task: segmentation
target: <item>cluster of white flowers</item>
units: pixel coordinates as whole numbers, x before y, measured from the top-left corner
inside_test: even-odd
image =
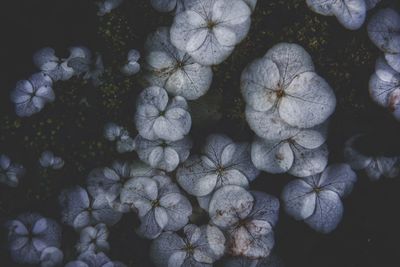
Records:
[[[47,47],[37,51],[33,57],[34,64],[41,72],[32,75],[28,80],[23,80],[18,82],[15,89],[11,92],[11,99],[15,104],[15,109],[18,116],[23,117],[28,117],[41,111],[47,103],[55,101],[55,95],[53,89],[53,84],[58,81],[65,81],[70,79],[74,76],[80,76],[84,79],[91,80],[94,85],[102,84],[100,78],[104,70],[101,55],[93,59],[90,50],[84,47],[71,47],[69,50],[70,54],[68,58],[62,59],[56,56],[54,49]]]
[[[295,219],[303,221],[318,232],[329,233],[337,227],[343,216],[343,198],[349,195],[357,179],[355,170],[364,170],[371,179],[376,180],[382,176],[394,177],[400,174],[400,157],[367,156],[358,151],[355,145],[358,135],[346,142],[345,157],[349,164],[335,164],[328,166],[327,130],[329,118],[335,110],[336,98],[328,83],[316,73],[311,56],[298,44],[280,43],[271,48],[265,56],[252,62],[241,74],[241,89],[246,105],[246,120],[256,135],[253,143],[238,143],[222,133],[208,136],[199,155],[190,155],[192,142],[189,136],[192,120],[187,101],[195,100],[206,94],[211,85],[213,76],[211,65],[219,64],[231,54],[237,44],[245,38],[250,26],[250,17],[257,0],[151,0],[151,4],[158,10],[164,12],[176,11],[172,28],[162,27],[148,36],[145,46],[145,78],[150,85],[139,94],[136,105],[135,123],[138,135],[132,139],[127,129],[114,123],[105,124],[104,138],[115,143],[118,153],[135,151],[142,162],[115,161],[111,166],[98,168],[89,173],[85,186],[76,186],[63,190],[59,197],[62,222],[79,233],[76,249],[76,260],[66,263],[65,267],[126,267],[123,263],[110,260],[107,254],[110,249],[109,228],[118,223],[125,214],[133,212],[138,216],[140,224],[136,231],[141,237],[153,240],[150,251],[151,259],[157,267],[212,267],[215,262],[223,258],[223,266],[281,267],[282,263],[272,253],[275,244],[274,229],[278,221],[280,205],[279,199],[263,192],[250,190],[250,184],[263,171],[270,173],[286,173],[299,177],[286,185],[281,195],[282,205],[287,213]],[[46,102],[54,101],[53,82],[68,80],[76,74],[98,85],[104,69],[100,55],[93,59],[89,50],[83,47],[72,47],[68,59],[59,59],[52,48],[44,48],[35,54],[34,61],[41,72],[18,84],[12,95],[18,116],[29,116],[41,110]],[[42,267],[62,266],[64,256],[60,249],[61,231],[57,223],[52,220],[33,213],[26,213],[7,223],[9,249],[13,259],[20,264],[38,264]],[[376,72],[371,80],[371,93],[378,103],[396,110],[400,101],[400,15],[389,9],[380,12],[373,18],[368,27],[371,39],[386,54],[377,63]],[[380,0],[353,0],[327,1],[307,0],[308,4],[318,13],[337,16],[340,22],[350,29],[359,28],[364,21],[366,10],[377,4]],[[0,181],[15,187],[24,171],[22,166],[12,163],[8,157],[0,155]],[[140,72],[139,51],[131,50],[121,71],[125,75],[130,76]],[[43,168],[61,169],[65,161],[46,150],[38,161]],[[123,0],[107,0],[99,3],[99,15],[104,15],[121,4]],[[209,221],[197,226],[196,212],[202,209]]]
[[[124,128],[114,123],[109,123],[105,125],[104,130],[104,137],[109,141],[115,142],[116,144],[116,150],[120,153],[124,153],[133,151],[135,147],[134,141],[135,140],[130,137],[129,131]]]
[[[243,71],[241,79],[242,93],[247,104],[246,111],[246,118],[251,128],[258,136],[252,144],[251,157],[254,164],[258,169],[271,173],[283,173],[287,172],[295,176],[304,177],[320,173],[325,169],[328,159],[328,153],[326,143],[326,121],[335,109],[336,99],[332,90],[325,80],[317,74],[310,56],[302,47],[296,44],[280,43],[270,49],[264,57],[256,60]]]
[[[326,16],[335,16],[342,25],[346,28],[352,30],[358,29],[363,25],[367,15],[367,11],[375,7],[381,0],[306,0],[307,4],[311,10],[319,14]]]
[[[400,119],[400,14],[393,9],[388,8],[381,10],[370,19],[368,26],[368,33],[371,40],[384,54],[376,61],[375,71],[370,80],[369,90],[372,98],[377,104],[388,109],[399,121]]]

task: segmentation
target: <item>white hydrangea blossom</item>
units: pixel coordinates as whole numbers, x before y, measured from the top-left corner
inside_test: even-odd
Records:
[[[148,37],[145,46],[146,48],[145,67],[147,71],[146,80],[152,85],[163,87],[172,95],[179,95],[188,100],[194,100],[204,95],[208,90],[211,84],[213,75],[211,67],[201,65],[195,62],[189,54],[176,48],[172,43],[171,45],[169,29],[165,27],[160,27]]]
[[[366,17],[366,13],[369,8],[373,7],[374,3],[372,1],[368,1],[368,6],[365,0],[307,0],[307,5],[315,12],[325,16],[335,16],[342,25],[346,28],[351,30],[355,30],[361,27],[364,22]]]
[[[269,50],[263,58],[256,60],[243,71],[241,79],[242,92],[246,102],[253,110],[276,115],[277,120],[281,119],[288,124],[294,127],[305,128],[309,128],[322,123],[333,113],[336,103],[336,99],[332,90],[325,80],[316,74],[312,60],[309,54],[300,46],[296,44],[280,43]],[[252,120],[257,118],[247,115],[248,119]],[[258,122],[252,122],[253,125]]]
[[[172,142],[159,139],[157,140],[148,140],[138,135],[135,139],[135,149],[138,154],[140,159],[151,166],[155,168],[170,172],[176,169],[180,162],[184,162],[189,156],[192,145],[191,139],[187,136],[180,140]]]
[[[356,174],[352,171],[349,165],[345,164],[338,164],[330,166],[322,173],[304,178],[295,180],[286,185],[282,193],[282,198],[286,212],[295,219],[305,221],[310,227],[319,232],[324,233],[328,233],[333,231],[341,221],[343,214],[343,206],[341,198],[345,197],[350,193],[357,178]]]
[[[251,11],[248,5],[241,0],[205,0],[201,1],[193,1],[188,5],[186,10],[176,15],[174,22],[171,28],[171,42],[179,49],[188,53],[197,62],[203,65],[215,65],[220,63],[226,59],[232,52],[236,44],[242,41],[247,34],[250,26],[250,19]]]
[[[259,169],[271,173],[283,173],[287,172],[295,176],[302,177],[313,175],[322,172],[326,167],[328,160],[328,151],[326,143],[325,145],[326,135],[324,129],[315,128],[299,130],[294,134],[288,138],[283,140],[271,140],[256,138],[252,145],[251,155],[253,163]]]
[[[161,139],[169,141],[176,141],[181,139],[189,133],[192,123],[190,114],[188,111],[188,106],[186,101],[183,97],[177,96],[171,99],[170,100],[165,89],[154,86],[153,87],[149,87],[142,91],[137,102],[137,110],[135,116],[136,127],[140,135],[145,138],[151,140]]]

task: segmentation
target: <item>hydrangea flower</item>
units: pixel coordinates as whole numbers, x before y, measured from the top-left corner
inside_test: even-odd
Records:
[[[140,55],[139,51],[133,49],[129,51],[127,58],[127,63],[121,68],[122,73],[128,76],[134,75],[140,71],[140,65],[138,62],[139,58],[140,60]]]
[[[109,123],[105,125],[104,130],[104,135],[107,140],[116,142],[116,146],[117,152],[122,153],[130,152],[134,150],[135,146],[134,144],[134,140],[130,137],[129,132],[124,128],[114,123]]]
[[[248,187],[249,182],[254,180],[260,172],[254,166],[251,161],[250,152],[250,145],[246,143],[235,143],[228,137],[224,135],[218,135],[214,134],[209,136],[207,139],[201,156],[191,156],[177,171],[177,180],[181,187],[188,193],[197,197],[201,206],[206,209],[210,198],[213,191],[225,185],[233,184],[244,187]]]
[[[271,173],[283,173],[287,172],[295,176],[302,177],[313,175],[322,172],[326,167],[328,160],[328,149],[325,143],[326,137],[324,130],[319,127],[314,128],[299,130],[289,138],[282,140],[271,140],[256,138],[252,144],[251,157],[253,164],[259,169]]]
[[[95,252],[107,252],[110,248],[108,241],[107,241],[109,234],[106,224],[101,223],[94,226],[88,226],[81,230],[79,243],[77,245],[77,249],[80,254],[90,251]]]
[[[282,198],[286,212],[295,219],[305,221],[310,227],[319,232],[324,233],[329,233],[333,231],[341,221],[343,214],[343,206],[341,198],[345,197],[350,193],[357,178],[356,175],[347,164],[336,164],[330,166],[322,173],[304,178],[295,180],[286,185],[282,193]]]
[[[121,5],[122,4],[124,0],[102,0],[102,1],[98,3],[98,16],[103,16],[109,13],[114,9]]]
[[[65,81],[70,79],[74,74],[74,69],[67,65],[70,58],[65,59],[61,59],[56,56],[54,49],[49,47],[45,47],[36,52],[33,57],[34,64],[38,68],[43,72],[47,74],[51,77],[53,81],[58,81],[60,80]]]
[[[118,262],[112,261],[103,253],[101,253],[87,252],[80,255],[79,256],[77,261],[72,261],[65,265],[65,267],[126,267],[126,265],[122,263]]]
[[[309,128],[322,123],[333,113],[336,103],[335,95],[330,87],[323,78],[317,75],[314,70],[314,66],[310,55],[300,46],[296,44],[280,43],[269,50],[263,58],[258,59],[248,66],[242,73],[241,82],[242,92],[246,102],[252,109],[261,112],[274,112],[278,120],[281,119],[288,124],[295,127],[304,128]]]
[[[176,169],[180,162],[184,162],[189,156],[192,145],[192,141],[189,137],[185,137],[182,139],[174,142],[162,140],[160,139],[152,141],[153,140],[148,140],[138,135],[135,139],[135,149],[138,154],[140,159],[148,164],[154,168],[160,169],[165,171],[170,172]]]
[[[45,104],[49,103],[54,101],[55,97],[52,87],[52,79],[45,73],[41,72],[33,75],[27,80],[23,80],[18,82],[15,89],[11,92],[11,99],[14,104],[15,102],[15,110],[17,115],[21,117],[28,117],[42,110]]]
[[[25,174],[25,168],[21,165],[12,163],[9,157],[5,155],[0,155],[0,182],[12,187],[17,187],[19,183],[20,178]]]
[[[319,14],[326,16],[335,16],[342,25],[346,28],[351,30],[355,30],[360,28],[363,24],[366,18],[367,6],[365,0],[306,0],[307,4],[310,8],[310,9]]]
[[[62,251],[59,248],[55,247],[46,247],[42,252],[40,258],[40,267],[52,267],[61,266],[63,261],[64,256]]]
[[[280,259],[274,254],[272,253],[267,257],[259,259],[252,259],[244,257],[232,257],[224,261],[224,267],[284,267],[284,265]]]
[[[188,53],[197,62],[203,65],[215,65],[220,63],[226,59],[232,52],[236,44],[242,41],[249,31],[251,10],[246,3],[241,0],[205,0],[201,1],[194,1],[188,6],[186,10],[176,15],[171,30],[171,43],[179,49]]]
[[[104,72],[104,67],[103,63],[102,56],[98,54],[93,58],[91,52],[88,48],[84,47],[74,47],[70,49],[71,51],[71,55],[68,61],[68,65],[74,70],[74,74],[80,76],[85,80],[90,80],[94,86],[98,86],[102,84],[101,77]]]
[[[222,232],[217,227],[210,225],[203,225],[199,227],[193,224],[189,224],[183,228],[184,236],[182,237],[175,233],[169,232],[162,233],[158,238],[153,241],[150,250],[150,254],[151,258],[157,267],[168,267],[172,266],[177,267],[187,267],[191,266],[202,267],[212,267],[214,262],[223,256],[225,248],[225,238]]]
[[[125,185],[121,193],[121,199],[122,203],[130,204],[137,210],[141,223],[138,232],[141,236],[151,239],[158,237],[162,231],[176,231],[182,228],[188,223],[189,217],[192,213],[192,207],[189,201],[180,191],[177,185],[173,183],[169,177],[165,176],[155,176],[151,178],[140,177],[129,180]]]
[[[40,159],[39,160],[40,165],[45,168],[51,168],[55,170],[61,169],[64,165],[64,161],[62,158],[55,156],[53,152],[49,151],[44,151],[41,155]]]
[[[126,182],[135,177],[151,177],[160,173],[153,168],[140,162],[129,163],[125,162],[115,161],[111,167],[99,168],[92,171],[90,173],[87,180],[87,189],[91,196],[105,196],[115,210],[122,212],[129,212],[130,207],[121,203],[120,198],[120,193]]]
[[[162,12],[170,12],[174,10],[178,13],[183,12],[181,11],[185,10],[185,2],[192,1],[192,2],[195,0],[150,0],[151,4],[157,11]]]
[[[371,77],[369,84],[369,91],[371,96],[374,101],[381,106],[388,108],[390,112],[392,112],[395,117],[400,120],[400,73],[396,72],[392,67],[390,67],[385,59],[381,57],[377,60],[375,68],[375,73]]]
[[[87,226],[99,223],[104,223],[108,225],[112,225],[116,223],[120,220],[122,214],[111,207],[106,195],[98,195],[93,198],[89,196],[86,190],[78,186],[62,191],[59,200],[62,210],[62,222],[71,226],[77,230],[83,229]]]
[[[209,215],[213,224],[223,229],[227,236],[227,243],[228,253],[234,256],[242,256],[249,257],[254,259],[266,257],[269,255],[274,245],[274,241],[273,228],[277,223],[279,211],[279,200],[274,197],[261,192],[247,192],[244,188],[234,185],[227,185],[216,191],[212,197],[209,206]]]
[[[375,45],[381,50],[385,53],[385,58],[388,63],[392,68],[398,72],[400,72],[400,14],[392,9],[389,8],[381,10],[376,14],[372,17],[368,25],[368,33],[370,38]]]
[[[8,231],[9,250],[14,261],[21,264],[40,264],[42,252],[47,248],[52,247],[59,247],[61,238],[61,230],[58,224],[52,220],[35,213],[23,213],[14,220],[9,221],[5,224]]]
[[[378,180],[382,177],[393,178],[397,177],[400,173],[400,157],[371,156],[366,156],[356,149],[355,144],[360,135],[356,135],[349,139],[346,143],[344,153],[345,159],[352,169],[357,170],[364,170],[369,178],[374,181]]]
[[[182,139],[189,133],[191,126],[191,117],[188,111],[188,106],[186,101],[183,97],[177,96],[171,99],[170,100],[165,89],[153,86],[145,89],[140,95],[137,104],[137,111],[135,117],[136,128],[141,136],[149,140],[154,140],[161,139],[169,141],[176,141]]]
[[[191,56],[185,52],[178,49],[173,45],[171,43],[169,29],[165,27],[159,27],[157,31],[150,35],[147,40],[145,45],[146,49],[146,63],[145,67],[148,72],[146,76],[147,81],[153,85],[163,87],[172,95],[179,95],[188,100],[194,100],[204,95],[208,90],[211,84],[213,75],[211,67],[201,65],[195,62]]]

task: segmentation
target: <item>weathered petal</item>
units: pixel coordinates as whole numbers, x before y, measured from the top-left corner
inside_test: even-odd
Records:
[[[289,173],[295,176],[300,177],[304,177],[313,175],[319,173],[323,171],[327,165],[328,161],[328,156],[329,152],[326,144],[323,145],[315,149],[306,149],[299,145],[292,145],[292,150],[294,154],[294,161]]]
[[[333,6],[334,1],[332,0],[306,0],[307,4],[311,10],[322,15],[329,16],[333,15],[332,4]]]
[[[283,190],[281,198],[282,198],[285,210],[288,214],[297,220],[302,220],[306,219],[312,215],[315,211],[317,198],[313,188],[303,180],[298,179],[288,183]]]
[[[341,221],[343,214],[343,205],[341,201],[339,196],[335,192],[328,190],[323,190],[317,194],[316,204],[314,213],[304,221],[310,226],[310,227],[319,232],[324,233],[329,233],[333,231]]]
[[[168,225],[164,228],[170,231],[176,231],[181,228],[187,224],[192,213],[192,207],[188,199],[179,193],[171,193],[173,194],[168,194],[160,198],[160,205],[165,208],[165,210],[168,216]]]
[[[267,194],[263,192],[253,191],[252,190],[252,194],[255,200],[255,202],[251,214],[249,215],[253,220],[264,221],[268,222],[271,227],[275,226],[278,220],[279,212],[279,206],[280,208],[279,200],[273,196]]]
[[[291,83],[294,78],[299,75],[303,73],[310,72],[314,72],[314,65],[312,61],[311,56],[300,45],[287,43],[280,43],[271,48],[267,53],[265,57],[273,61],[277,66],[279,70],[280,76],[280,85],[284,87]]]
[[[252,161],[256,168],[267,172],[274,173],[283,173],[288,171],[292,166],[294,162],[294,154],[288,142],[282,141],[269,141],[265,139],[256,138],[252,145],[251,155]]]
[[[171,42],[174,46],[181,50],[186,51],[187,45],[189,41],[197,32],[200,28],[206,26],[206,22],[202,15],[194,11],[188,10],[180,13],[175,16],[174,21],[172,25],[170,30]]]
[[[174,253],[181,252],[185,245],[184,241],[177,234],[169,232],[164,232],[156,239],[152,243],[150,249],[150,256],[152,260],[156,266],[164,266],[168,267],[168,262],[170,258]]]
[[[209,215],[213,223],[223,228],[228,227],[236,223],[239,219],[244,218],[250,213],[252,208],[254,204],[254,199],[251,194],[241,187],[233,185],[227,185],[217,190],[214,194],[209,204]]]
[[[373,16],[369,22],[368,27],[368,33],[370,38],[374,44],[384,52],[391,53],[400,53],[400,33],[399,35],[400,27],[400,15],[393,9],[388,8],[381,10]]]
[[[166,91],[162,88],[156,86],[152,86],[147,88],[143,90],[139,97],[138,101],[138,105],[150,105],[155,107],[160,111],[164,111],[168,103],[168,95]]]
[[[137,233],[141,236],[148,239],[154,239],[156,238],[162,233],[163,229],[158,223],[156,218],[154,209],[152,209],[152,210],[142,217],[140,217],[141,224],[137,230]]]
[[[156,119],[154,123],[154,130],[157,136],[161,139],[172,141],[176,141],[182,139],[185,135],[189,133],[191,126],[191,117],[189,113],[185,110],[180,108],[174,108],[168,110],[165,114],[165,116],[162,116]]]
[[[385,56],[385,58],[387,62],[396,72],[400,73],[400,52],[399,52],[395,54],[386,53]],[[400,39],[399,37],[399,41],[400,43]]]
[[[87,193],[83,188],[79,187],[74,187],[74,188],[63,191],[59,197],[59,201],[62,208],[62,221],[67,224],[72,226],[74,223],[74,221],[79,214],[88,208],[90,203],[89,201],[89,197]]]
[[[291,125],[303,128],[309,128],[322,123],[334,112],[336,104],[336,98],[332,90],[325,80],[316,74],[311,72],[307,72],[299,75],[293,78],[285,91],[285,97],[283,97],[279,106],[279,114],[281,118]]]
[[[349,165],[345,164],[333,164],[335,165],[328,166],[322,174],[321,174],[319,182],[319,187],[336,192],[340,197],[344,197],[348,195],[352,190],[353,186],[357,179],[357,175],[353,172]]]
[[[275,103],[277,99],[276,91],[280,80],[280,73],[277,65],[271,60],[265,57],[256,60],[248,66],[246,68],[243,72],[241,78],[241,90],[247,104],[257,111],[267,111],[271,109]]]
[[[182,68],[177,70],[169,76],[165,84],[165,89],[169,92],[174,95],[178,95],[182,96],[186,99],[190,100],[194,100],[204,95],[208,90],[211,84],[213,74],[211,68],[206,66],[203,66],[193,62],[191,64],[189,60]]]
[[[219,44],[220,44],[223,46],[233,46],[236,44],[237,40],[236,34],[228,27],[222,26],[224,25],[219,26],[217,25],[212,30],[215,37]]]
[[[234,230],[230,233],[229,240],[229,245],[230,253],[234,256],[243,256],[251,258],[259,258],[266,257],[270,254],[275,243],[274,236],[272,231],[265,235],[253,235],[247,228],[243,227],[239,227]]]
[[[201,158],[197,156],[193,156],[188,159],[177,171],[177,180],[181,187],[187,192],[192,195],[197,196],[203,196],[207,195],[214,190],[217,182],[217,176],[214,171],[214,170],[207,166]]]
[[[319,147],[326,142],[326,134],[323,128],[313,128],[311,129],[300,130],[296,135],[295,134],[292,138],[295,142],[305,148],[310,149],[315,149]]]
[[[140,216],[144,216],[148,211],[148,205],[144,205],[142,204],[150,202],[158,197],[158,190],[156,182],[150,178],[142,177],[137,177],[139,178],[134,178],[126,182],[121,192],[121,196],[120,198],[122,203],[131,204],[138,210]]]
[[[335,2],[332,6],[332,10],[334,14],[342,25],[348,29],[355,30],[361,27],[365,21],[367,8],[364,1],[356,0],[340,0]]]
[[[259,137],[271,140],[278,140],[278,141],[287,139],[295,135],[299,130],[298,128],[290,125],[281,119],[276,109],[271,109],[265,112],[257,111],[248,105],[245,112],[246,114],[246,119],[250,127]]]
[[[92,206],[93,210],[92,215],[94,219],[95,219],[97,223],[103,223],[107,225],[113,225],[117,223],[121,218],[123,214],[115,210],[111,207],[110,202],[105,195],[100,195],[95,198],[93,203]]]

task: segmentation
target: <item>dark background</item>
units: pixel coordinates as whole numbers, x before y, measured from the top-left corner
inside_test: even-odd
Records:
[[[128,0],[111,14],[101,18],[97,16],[94,2],[86,0],[14,0],[2,2],[0,13],[0,151],[26,167],[27,173],[16,189],[0,184],[0,223],[29,210],[59,220],[60,216],[57,198],[63,188],[77,184],[84,185],[88,172],[94,168],[108,165],[115,159],[136,160],[135,152],[120,156],[114,150],[114,146],[101,136],[105,122],[114,121],[128,128],[133,136],[135,132],[132,120],[135,108],[135,97],[145,85],[140,77],[126,78],[118,74],[118,68],[122,65],[128,50],[134,48],[142,51],[146,36],[160,26],[171,25],[172,14],[161,14],[154,11],[146,0]],[[335,91],[338,100],[336,112],[332,117],[329,132],[330,163],[343,162],[343,143],[354,134],[364,133],[368,136],[358,145],[367,154],[400,155],[400,122],[395,121],[387,111],[376,106],[368,96],[368,81],[374,70],[374,63],[380,53],[369,40],[365,26],[356,31],[345,30],[334,18],[320,16],[310,11],[303,0],[260,0],[253,15],[252,27],[248,36],[236,49],[229,59],[215,67],[212,87],[206,96],[191,104],[194,123],[191,134],[195,144],[194,153],[198,150],[208,133],[223,132],[238,141],[249,141],[253,137],[243,117],[244,104],[239,91],[239,75],[247,64],[264,53],[275,44],[283,41],[300,43],[312,55],[318,73],[326,79]],[[345,211],[343,221],[335,231],[328,235],[318,234],[301,222],[296,222],[282,211],[276,231],[276,254],[290,267],[400,267],[400,179],[383,179],[377,182],[370,182],[363,172],[358,172],[359,179],[352,194],[344,201]],[[67,48],[73,45],[84,45],[103,55],[107,69],[102,87],[96,88],[78,79],[55,84],[56,101],[38,114],[26,119],[17,118],[8,96],[18,80],[27,78],[36,71],[32,63],[32,54],[42,47],[51,46],[62,56],[68,56]],[[123,220],[111,229],[110,239],[111,245],[110,258],[122,261],[130,266],[151,266],[148,257],[148,241],[140,239],[133,230],[137,222],[134,214],[124,216]],[[278,196],[285,184],[293,178],[288,175],[271,175],[263,173],[250,187]],[[60,172],[42,170],[36,162],[44,149],[50,149],[65,159],[66,165]],[[63,250],[68,261],[75,258],[74,246],[78,235],[68,227],[63,227]],[[7,252],[5,231],[1,231],[0,267],[21,266],[12,263]],[[399,2],[383,0],[379,7],[391,6],[399,8]],[[376,9],[369,12],[369,18]]]

